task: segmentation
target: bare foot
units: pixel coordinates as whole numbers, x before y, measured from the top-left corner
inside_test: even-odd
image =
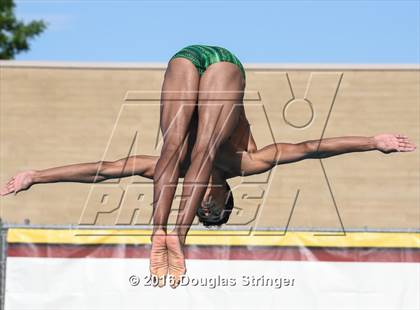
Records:
[[[166,233],[162,230],[157,230],[152,237],[152,247],[150,257],[150,270],[152,277],[154,277],[152,283],[156,284],[160,287],[165,286],[165,278],[168,272],[168,252],[166,244]]]
[[[181,276],[185,274],[186,270],[185,263],[185,259],[183,251],[183,247],[181,244],[179,237],[175,232],[172,232],[166,236],[166,243],[168,251],[168,258],[169,268],[168,272],[171,279],[170,284],[172,288],[176,288],[179,284],[181,280]]]
[[[376,145],[376,149],[386,154],[394,152],[410,152],[416,150],[416,145],[408,140],[406,136],[399,134],[382,134],[374,136],[374,140]]]
[[[33,170],[28,170],[30,171],[26,171],[19,173],[13,177],[4,185],[0,191],[0,195],[3,196],[13,193],[16,194],[21,191],[23,191],[29,189],[34,183],[34,176],[36,172]]]

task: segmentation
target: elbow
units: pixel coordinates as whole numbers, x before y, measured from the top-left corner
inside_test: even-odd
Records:
[[[147,160],[147,165],[143,175],[143,177],[150,179],[153,179],[154,177],[155,168],[158,160],[156,157],[156,159],[152,158],[149,158],[148,162]]]
[[[95,181],[98,182],[102,181],[108,178],[112,173],[119,165],[118,161],[99,161],[95,164],[97,164],[97,179],[96,177]]]
[[[313,140],[309,140],[301,143],[299,143],[299,145],[302,149],[302,153],[303,153],[305,158],[315,158],[317,157],[316,155],[318,150],[319,144],[318,146],[318,141]]]

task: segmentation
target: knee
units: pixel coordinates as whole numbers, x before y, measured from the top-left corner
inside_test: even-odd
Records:
[[[204,159],[210,161],[210,162],[214,162],[216,155],[218,147],[215,143],[213,143],[210,141],[197,141],[195,145],[191,156],[193,161],[198,158]]]
[[[161,156],[163,155],[171,157],[175,156],[179,158],[181,162],[185,157],[186,153],[183,149],[184,141],[183,137],[177,136],[172,136],[165,139],[164,142],[161,152]]]

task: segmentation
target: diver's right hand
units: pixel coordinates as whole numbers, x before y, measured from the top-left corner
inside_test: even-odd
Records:
[[[34,178],[36,171],[34,170],[27,170],[29,171],[24,171],[19,173],[13,177],[1,188],[0,192],[0,196],[4,196],[13,193],[16,195],[18,192],[26,190],[30,188],[35,182],[34,183]]]

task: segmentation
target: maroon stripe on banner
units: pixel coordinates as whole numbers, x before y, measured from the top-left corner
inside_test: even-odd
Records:
[[[359,248],[293,247],[267,247],[255,246],[251,247],[243,246],[186,246],[185,250],[186,258],[191,259],[216,259],[239,260],[270,260],[293,261],[324,261],[347,262],[420,262],[420,249],[412,248]],[[87,258],[148,258],[150,251],[150,245],[75,245],[53,244],[26,244],[12,243],[8,245],[8,257],[15,257]]]

